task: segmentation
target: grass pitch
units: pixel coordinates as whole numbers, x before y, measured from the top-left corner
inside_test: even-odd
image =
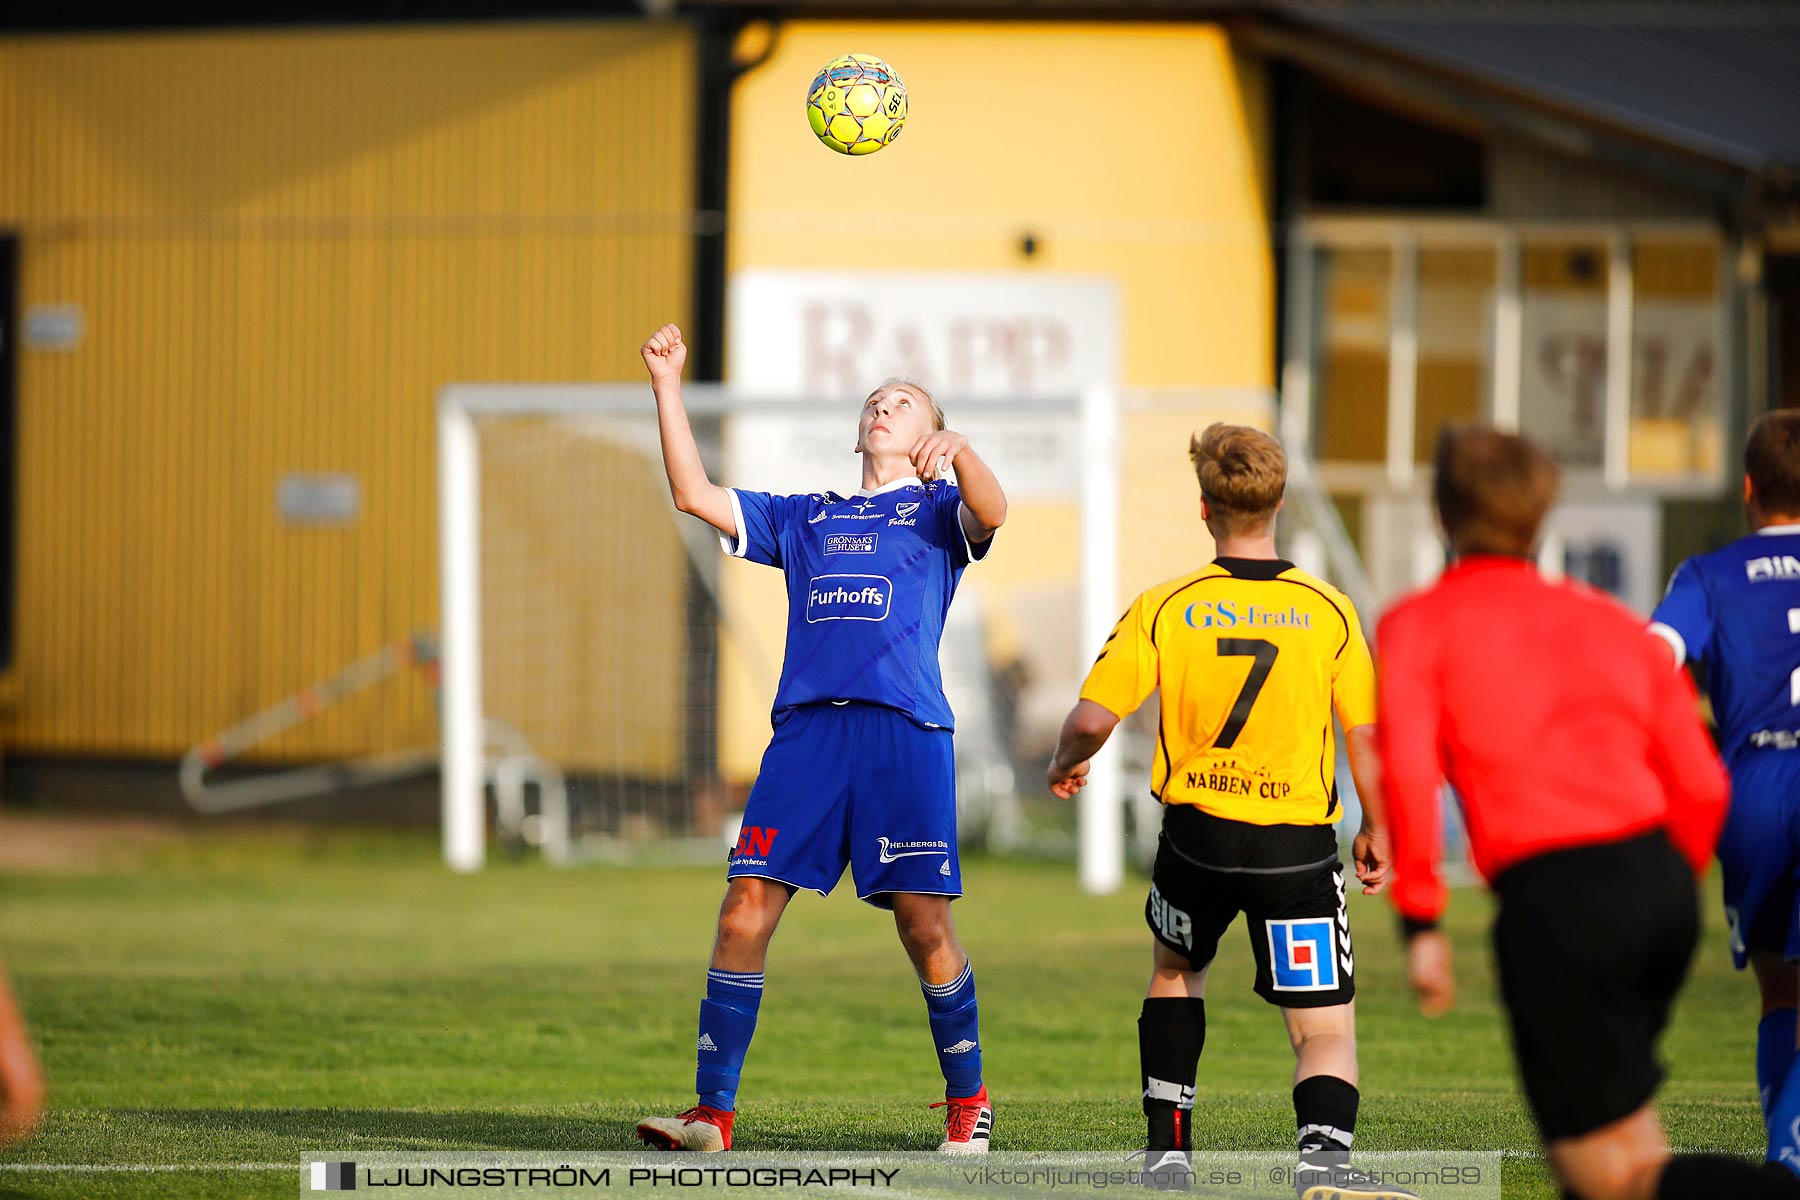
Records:
[[[290,1196],[302,1153],[365,1150],[629,1150],[636,1118],[691,1104],[694,1026],[723,869],[549,869],[535,862],[497,863],[473,878],[445,873],[428,837],[238,829],[167,840],[0,875],[0,942],[52,1083],[52,1107],[37,1138],[0,1155],[0,1197]],[[981,995],[985,1064],[1001,1150],[1131,1148],[1140,1145],[1135,1022],[1149,959],[1141,880],[1104,899],[1077,894],[1071,866],[973,860],[965,864],[969,897],[955,911]],[[797,897],[770,953],[768,986],[740,1097],[736,1141],[744,1149],[929,1150],[941,1136],[940,1084],[921,997],[886,915],[857,902],[845,884],[833,898]],[[1353,898],[1362,1072],[1358,1149],[1506,1149],[1506,1196],[1553,1198],[1512,1074],[1486,953],[1487,900],[1470,889],[1451,902],[1462,1002],[1454,1014],[1430,1023],[1413,1012],[1386,899]],[[1675,1144],[1759,1155],[1763,1138],[1753,1087],[1754,985],[1730,971],[1712,883],[1707,886],[1707,939],[1663,1047],[1671,1074],[1661,1104]],[[1250,992],[1251,959],[1241,920],[1227,936],[1209,984],[1209,1030],[1197,1088],[1196,1141],[1204,1148],[1271,1151],[1292,1147],[1291,1059],[1278,1014]],[[34,825],[14,817],[0,827],[0,839]]]

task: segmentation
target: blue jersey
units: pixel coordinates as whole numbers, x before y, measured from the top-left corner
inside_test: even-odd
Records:
[[[836,701],[857,701],[895,709],[925,728],[953,728],[953,716],[943,691],[937,655],[947,613],[964,567],[984,555],[990,542],[970,546],[960,523],[960,491],[948,482],[908,479],[848,498],[832,493],[785,496],[730,490],[739,536],[720,538],[727,553],[784,570],[789,606],[785,656],[773,713],[776,725],[797,706]]]
[[[1747,753],[1768,747],[1800,752],[1800,526],[1771,526],[1712,553],[1687,559],[1677,570],[1661,603],[1652,615],[1652,629],[1671,643],[1679,658],[1704,661],[1725,759],[1735,766]]]

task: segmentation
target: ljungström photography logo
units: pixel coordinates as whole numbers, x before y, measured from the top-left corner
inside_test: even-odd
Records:
[[[356,1190],[356,1164],[351,1162],[315,1162],[310,1165],[312,1191]]]

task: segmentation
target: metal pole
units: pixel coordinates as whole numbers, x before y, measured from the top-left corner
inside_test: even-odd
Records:
[[[1281,373],[1279,434],[1291,457],[1310,453],[1314,421],[1312,388],[1313,312],[1315,301],[1315,274],[1312,245],[1302,227],[1289,234],[1287,275],[1288,305]]]
[[[440,401],[438,421],[442,688],[442,779],[441,812],[443,855],[450,869],[469,873],[482,868],[485,852],[485,810],[483,789],[479,585],[479,483],[477,433],[469,413],[446,397]]]
[[[1521,248],[1518,233],[1509,230],[1501,235],[1496,247],[1498,272],[1494,320],[1493,421],[1499,429],[1515,432],[1520,428],[1522,412],[1523,339],[1521,265]]]
[[[1410,486],[1414,473],[1418,342],[1417,283],[1418,247],[1412,233],[1403,231],[1395,235],[1391,255],[1387,446],[1387,476],[1390,486],[1397,490]]]
[[[1630,242],[1622,231],[1613,234],[1609,241],[1606,305],[1607,325],[1603,459],[1605,487],[1614,492],[1624,491],[1629,481],[1630,460],[1629,455],[1633,351],[1633,277]]]
[[[1118,535],[1121,480],[1118,395],[1111,387],[1094,387],[1083,393],[1080,418],[1085,459],[1080,475],[1081,585],[1080,622],[1082,653],[1094,654],[1104,643],[1117,617]],[[1122,779],[1115,745],[1109,745],[1094,756],[1087,785],[1077,796],[1079,877],[1081,889],[1092,894],[1109,894],[1122,887],[1124,870]]]

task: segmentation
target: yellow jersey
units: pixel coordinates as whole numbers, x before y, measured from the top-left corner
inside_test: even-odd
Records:
[[[1375,682],[1370,653],[1353,606],[1341,592],[1282,560],[1221,558],[1199,570],[1141,593],[1115,627],[1082,687],[1081,696],[1123,718],[1160,687],[1160,722],[1152,779],[1153,792],[1166,804],[1189,804],[1222,818],[1253,824],[1331,824],[1340,814],[1335,778],[1334,708],[1346,731],[1375,719]]]

